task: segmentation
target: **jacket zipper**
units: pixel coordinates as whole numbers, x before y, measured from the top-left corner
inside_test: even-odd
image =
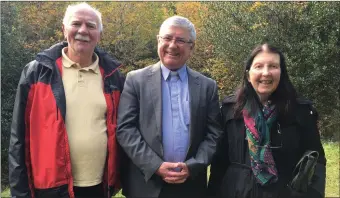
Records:
[[[56,115],[57,119],[58,121],[59,119],[58,107],[56,103],[56,113],[57,117]]]
[[[106,78],[105,76],[103,80],[104,86],[104,95],[109,93],[112,104],[113,107],[114,102],[113,104],[113,98],[111,93],[111,89],[109,83],[107,83]],[[109,170],[108,166],[106,166],[107,170],[107,182],[106,186],[107,192],[107,198],[108,198],[110,194],[109,183]],[[111,124],[113,124],[113,110],[114,108],[112,107]],[[107,117],[109,115],[109,113],[107,113]],[[107,158],[108,160],[108,155]],[[109,118],[105,118],[107,119]],[[107,161],[106,163],[108,163]]]
[[[109,92],[112,104],[112,109],[111,120],[111,124],[114,124],[114,119],[115,105],[114,100],[112,95],[113,91],[111,93],[111,88],[110,90],[110,94]]]
[[[111,119],[111,124],[114,124],[114,111],[115,113],[114,106],[114,99],[112,95],[114,88],[114,86],[113,85],[109,85],[109,83],[107,83],[106,78],[106,76],[103,81],[104,81],[104,94],[106,94],[106,93],[110,95],[111,102],[112,104]]]
[[[104,85],[104,94],[106,94],[105,92],[108,91],[107,93],[110,94],[110,97],[112,104],[111,124],[114,124],[114,120],[115,106],[114,99],[112,95],[113,92],[115,87],[114,86],[109,84],[106,79],[114,73],[114,71],[112,72],[108,75],[104,76],[103,81]],[[110,168],[107,168],[108,173],[107,178],[107,194],[108,192],[107,196],[109,197],[110,193],[109,178],[109,171],[108,169]],[[123,65],[120,65],[117,69],[121,66]],[[103,75],[105,75],[104,73]]]

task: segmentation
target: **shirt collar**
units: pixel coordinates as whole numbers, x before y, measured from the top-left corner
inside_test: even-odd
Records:
[[[81,68],[79,64],[73,61],[66,55],[65,50],[66,52],[68,48],[66,47],[62,49],[62,60],[63,66],[69,68],[73,67],[77,69],[81,69],[86,71],[90,71],[90,70],[96,73],[97,75],[99,72],[99,67],[98,62],[99,64],[99,59],[96,53],[94,53],[95,59],[95,60],[92,64],[87,67]]]
[[[183,66],[179,69],[177,71],[179,75],[180,80],[182,81],[186,80],[187,76],[187,66],[185,65]],[[165,81],[167,80],[170,74],[170,70],[162,64],[161,65],[162,75]]]

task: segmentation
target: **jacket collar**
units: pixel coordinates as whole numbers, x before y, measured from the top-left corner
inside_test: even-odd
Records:
[[[39,63],[51,69],[53,69],[54,66],[55,68],[55,61],[62,56],[62,50],[63,48],[68,46],[67,42],[63,41],[52,46],[50,48],[43,51],[37,54],[36,59]],[[122,64],[113,58],[107,53],[98,47],[96,47],[94,51],[98,55],[99,59],[99,65],[102,69],[103,68],[105,75],[109,74],[116,69]]]

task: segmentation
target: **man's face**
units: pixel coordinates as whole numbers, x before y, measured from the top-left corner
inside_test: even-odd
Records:
[[[193,53],[194,43],[190,39],[190,35],[189,31],[184,28],[172,26],[161,29],[160,34],[157,36],[158,40],[158,54],[163,65],[169,69],[174,70],[178,69],[183,66]]]
[[[100,37],[99,20],[97,16],[93,11],[86,9],[79,9],[71,16],[67,24],[63,25],[64,35],[67,40],[69,45],[68,50],[69,55],[72,56],[88,55],[93,53],[95,47],[99,41]]]

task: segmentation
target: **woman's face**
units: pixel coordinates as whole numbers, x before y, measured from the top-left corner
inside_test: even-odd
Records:
[[[249,71],[248,80],[249,81],[259,97],[262,103],[266,102],[271,94],[275,91],[278,86],[280,79],[281,72],[280,63],[280,58],[279,54],[270,52],[262,51],[255,56]]]

